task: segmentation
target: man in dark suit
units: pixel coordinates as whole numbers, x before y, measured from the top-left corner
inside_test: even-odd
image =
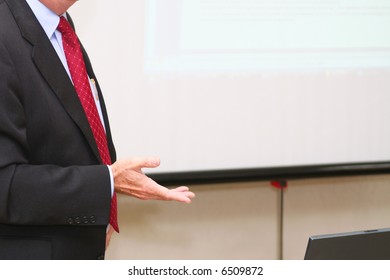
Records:
[[[96,92],[99,101],[96,105],[101,113],[100,116],[104,127],[110,156],[113,164],[103,164],[91,127],[67,69],[67,63],[63,58],[57,45],[61,37],[56,29],[52,38],[42,24],[46,19],[37,17],[38,12],[31,7],[36,6],[43,11],[44,18],[49,12],[58,25],[60,16],[64,15],[71,22],[65,11],[77,0],[0,0],[0,259],[104,259],[105,248],[113,231],[109,225],[110,207],[114,192],[146,199],[171,200],[189,203],[195,195],[185,187],[169,189],[159,185],[141,172],[143,167],[156,167],[160,164],[158,158],[141,158],[117,161],[104,102],[99,86],[86,53],[82,50],[88,76],[96,85]]]

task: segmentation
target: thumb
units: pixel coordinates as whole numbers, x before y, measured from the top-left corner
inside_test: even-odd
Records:
[[[141,168],[155,168],[159,166],[160,164],[160,159],[157,157],[147,157],[143,158],[140,158],[139,161],[138,166]]]

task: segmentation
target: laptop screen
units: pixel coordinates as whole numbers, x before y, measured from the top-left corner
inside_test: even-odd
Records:
[[[390,260],[390,228],[382,229],[359,231],[345,233],[331,234],[312,236],[309,239],[304,259],[307,260]]]

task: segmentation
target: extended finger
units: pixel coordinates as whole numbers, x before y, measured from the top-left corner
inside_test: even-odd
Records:
[[[187,196],[191,198],[194,198],[195,197],[195,193],[191,192],[188,187],[184,186],[180,187],[170,190],[172,191],[185,194]]]
[[[185,186],[181,186],[173,189],[172,190],[179,192],[189,191],[189,188]]]
[[[177,192],[174,190],[170,190],[167,194],[167,199],[179,202],[191,203],[191,198],[195,197],[195,194],[191,192],[187,191],[183,192]]]

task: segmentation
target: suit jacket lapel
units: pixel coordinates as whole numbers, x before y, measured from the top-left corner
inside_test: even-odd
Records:
[[[46,35],[25,0],[6,0],[10,8],[21,31],[23,37],[33,45],[32,57],[38,69],[53,91],[57,96],[72,119],[79,127],[86,138],[94,153],[99,162],[101,161],[97,146],[87,119],[74,87],[58,56]]]

